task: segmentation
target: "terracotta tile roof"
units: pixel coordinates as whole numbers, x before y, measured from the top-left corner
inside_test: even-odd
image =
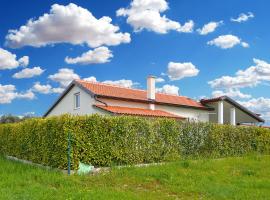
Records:
[[[146,90],[132,89],[108,84],[93,82],[84,81],[80,80],[76,80],[77,84],[78,83],[93,93],[100,96],[105,97],[121,99],[125,99],[133,101],[137,101],[148,102],[150,101],[147,99],[147,94]],[[172,105],[191,107],[199,109],[206,109],[204,110],[210,109],[201,103],[187,97],[174,95],[170,95],[161,93],[156,93],[156,97],[155,102],[157,104],[174,104]]]
[[[185,118],[180,116],[169,113],[165,111],[158,110],[154,110],[138,108],[122,107],[116,106],[112,106],[94,105],[99,108],[115,114],[132,115],[140,116],[155,117],[163,117],[181,119],[185,119]]]

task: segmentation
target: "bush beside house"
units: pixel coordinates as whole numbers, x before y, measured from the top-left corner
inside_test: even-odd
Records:
[[[97,166],[104,166],[132,164],[169,161],[176,160],[182,157],[214,157],[237,156],[257,152],[264,154],[270,154],[270,129],[266,129],[257,127],[236,127],[228,125],[222,125],[206,123],[193,123],[176,121],[172,119],[152,119],[136,117],[120,116],[113,117],[96,115],[86,116],[72,116],[65,115],[58,117],[53,117],[42,119],[31,119],[15,124],[4,124],[0,125],[0,153],[42,164],[63,169],[67,169],[67,137],[70,132],[72,136],[72,165],[73,169],[77,169],[79,161]]]

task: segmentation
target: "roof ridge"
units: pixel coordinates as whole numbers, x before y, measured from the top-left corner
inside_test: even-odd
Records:
[[[134,90],[138,91],[147,92],[147,90],[145,89],[131,88],[118,85],[115,84],[105,83],[97,81],[88,81],[80,79],[76,79],[75,81],[80,82],[90,83],[98,85],[102,85],[109,86],[113,87],[126,89],[130,90]],[[164,93],[160,92],[156,92],[154,93],[168,96],[182,97],[190,99],[195,101],[197,102],[199,102],[193,99],[183,95],[169,94]]]
[[[145,91],[147,91],[142,89],[132,88],[126,87],[115,84],[106,83],[97,81],[89,81],[78,79],[74,81],[76,81],[90,83],[92,83],[98,85],[103,85],[110,86],[118,88],[128,89],[132,90]]]

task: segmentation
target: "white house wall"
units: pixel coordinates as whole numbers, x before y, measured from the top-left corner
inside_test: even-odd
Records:
[[[128,101],[119,100],[113,99],[104,98],[100,98],[98,99],[106,103],[111,106],[120,106],[124,107],[139,108],[147,109],[149,108],[149,104],[136,102]]]
[[[196,109],[180,107],[175,106],[161,105],[156,105],[156,109],[166,111],[171,113],[177,115],[184,117],[190,120],[192,120],[204,122],[208,122],[209,120],[209,111]]]
[[[90,95],[80,88],[76,86],[74,86],[64,97],[52,110],[48,115],[49,116],[56,116],[64,114],[81,115],[96,114],[94,113],[103,114],[108,114],[108,113],[102,110],[92,106],[96,104],[96,100],[90,96]],[[76,109],[74,107],[74,94],[78,93],[79,91],[80,95],[80,108]]]
[[[86,115],[98,113],[99,114],[109,114],[109,113],[93,106],[93,105],[98,104],[102,104],[98,102],[82,89],[80,87],[74,86],[62,99],[52,110],[47,116],[55,116],[64,114],[81,115]],[[156,105],[156,109],[166,111],[170,113],[184,117],[193,120],[207,122],[209,121],[208,111],[201,110],[174,106],[162,105]],[[117,106],[137,108],[149,109],[149,104],[129,101],[117,100],[105,98],[100,98],[98,99],[104,102],[111,106]],[[74,94],[80,92],[80,108],[75,110],[74,106]]]
[[[258,121],[252,117],[248,115],[248,114],[237,108],[235,108],[236,110],[236,124],[239,123],[257,123]],[[209,118],[210,122],[218,123],[218,102],[208,103],[209,106],[215,109],[214,111],[210,111],[211,115],[210,113]],[[230,124],[230,109],[234,107],[234,106],[226,101],[224,101],[224,106],[223,110],[224,114],[223,120],[224,118],[224,124]]]
[[[177,115],[182,116],[189,119],[197,121],[208,122],[209,120],[209,114],[208,116],[209,111],[202,110],[189,108],[180,107],[176,106],[160,105],[155,105],[155,109],[157,110],[161,110]],[[101,100],[111,106],[118,106],[127,107],[138,108],[149,109],[149,104],[145,103],[141,103],[128,101],[118,100],[113,99],[99,98]]]

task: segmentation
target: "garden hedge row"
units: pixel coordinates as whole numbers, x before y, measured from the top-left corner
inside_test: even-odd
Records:
[[[254,127],[235,127],[228,125],[221,125],[206,123],[197,123],[181,122],[169,119],[151,119],[135,117],[121,116],[114,117],[95,115],[79,117],[64,115],[64,116],[41,119],[31,119],[23,122],[12,124],[4,124],[0,125],[0,154],[13,156],[49,166],[65,169],[67,168],[67,141],[68,133],[72,134],[72,168],[77,169],[79,161],[97,166],[105,166],[131,164],[157,162],[177,160],[182,157],[216,157],[235,156],[258,152],[264,154],[270,154],[270,129]]]

